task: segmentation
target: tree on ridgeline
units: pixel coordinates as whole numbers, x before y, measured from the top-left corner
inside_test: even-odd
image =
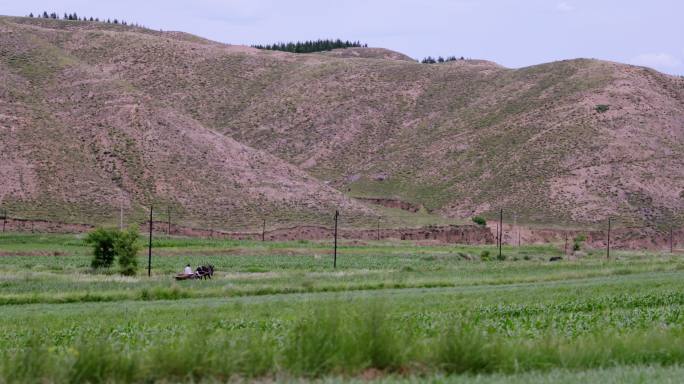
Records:
[[[448,56],[445,58],[441,57],[443,56],[438,56],[436,59],[430,56],[428,56],[423,59],[420,62],[424,64],[429,64],[442,63],[460,60],[464,60],[463,56],[459,59],[454,56]]]
[[[333,50],[333,49],[355,47],[367,47],[367,44],[363,44],[359,41],[343,41],[340,39],[320,39],[313,41],[295,42],[267,44],[265,45],[252,45],[254,48],[266,50],[274,50],[295,53],[309,53]]]
[[[100,19],[96,17],[79,16],[76,12],[70,13],[65,12],[61,18],[56,12],[49,13],[46,11],[44,11],[35,15],[31,13],[27,16],[32,18],[34,17],[48,19],[65,20],[67,21],[100,22]],[[111,23],[119,25],[128,26],[133,26],[139,28],[146,28],[145,26],[135,23],[129,23],[128,21],[117,19],[107,19],[102,19],[102,22],[107,23]]]

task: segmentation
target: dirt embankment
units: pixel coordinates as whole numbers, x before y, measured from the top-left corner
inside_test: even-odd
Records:
[[[494,243],[494,237],[488,229],[471,225],[453,226],[432,226],[420,228],[379,229],[340,229],[337,236],[342,239],[373,240],[381,239],[414,240],[434,240],[446,243],[479,244],[489,244]],[[8,218],[4,224],[4,231],[11,232],[76,233],[86,232],[92,229],[93,225],[53,222],[49,221],[16,219]],[[296,227],[280,228],[266,231],[263,235],[265,241],[314,240],[332,239],[333,229],[320,226],[294,226]],[[262,232],[234,232],[187,227],[171,224],[171,235],[195,237],[208,237],[241,240],[262,240]],[[169,229],[168,224],[163,222],[153,222],[153,231],[157,233],[168,233]],[[146,223],[141,223],[141,228],[147,228]]]
[[[555,243],[564,245],[567,240],[568,248],[572,247],[573,239],[579,235],[584,235],[587,240],[583,243],[592,248],[604,248],[607,244],[607,231],[591,229],[585,230],[574,229],[570,230],[556,229],[533,228],[503,224],[503,242],[510,245],[525,244],[542,244]],[[610,238],[611,248],[626,249],[670,250],[670,230],[658,230],[654,228],[616,228],[611,231]],[[672,233],[673,249],[679,249],[684,244],[684,228],[673,228]],[[493,234],[497,233],[494,227],[489,227]]]
[[[464,226],[435,226],[419,228],[385,229],[340,229],[337,236],[342,239],[371,240],[385,239],[408,240],[434,240],[445,243],[478,244],[489,244],[494,243],[494,237],[491,232],[484,228],[466,225]],[[318,240],[331,239],[334,231],[330,228],[319,226],[295,226],[297,227],[283,228],[266,231],[263,236],[266,241],[311,240]],[[244,240],[261,240],[262,232],[224,232],[172,227],[172,233],[190,236],[203,236]]]
[[[470,225],[432,226],[420,228],[374,229],[340,229],[338,235],[340,239],[374,240],[380,239],[413,240],[430,240],[446,243],[477,244],[492,244],[496,242],[496,233],[495,226],[481,227]],[[508,245],[543,244],[555,243],[562,247],[567,239],[567,247],[572,247],[573,239],[580,234],[586,236],[585,244],[593,249],[606,247],[607,237],[606,231],[594,230],[572,230],[533,228],[504,224],[503,233],[503,242]],[[618,228],[611,231],[611,248],[620,249],[670,250],[670,232],[657,230],[652,228]],[[8,218],[4,221],[0,221],[0,230],[8,232],[65,233],[84,233],[94,228],[90,224],[64,223],[54,221]],[[267,230],[263,235],[265,241],[319,240],[332,239],[333,232],[331,228],[319,226],[296,226]],[[242,240],[261,240],[262,232],[240,232],[195,228],[171,224],[171,235]],[[672,241],[674,250],[684,246],[684,228],[677,228],[672,230]],[[155,233],[169,233],[168,224],[163,222],[153,222]],[[139,228],[146,229],[148,223],[141,223]]]
[[[0,218],[0,230],[3,232],[25,232],[48,233],[79,233],[86,232],[95,227],[88,224],[70,223],[42,220],[31,220],[12,218],[8,218],[4,219]]]

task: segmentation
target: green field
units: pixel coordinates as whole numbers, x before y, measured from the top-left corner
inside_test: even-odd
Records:
[[[151,278],[142,268],[135,278],[90,271],[90,250],[77,235],[1,234],[0,239],[0,382],[220,382],[233,380],[338,382],[351,381],[488,383],[587,382],[679,382],[684,372],[684,262],[678,255],[615,251],[613,260],[605,261],[603,251],[591,251],[581,261],[548,262],[549,257],[563,255],[555,246],[504,247],[505,261],[480,261],[482,251],[496,252],[492,246],[417,245],[411,242],[343,242],[339,250],[337,270],[333,270],[331,244],[323,242],[270,243],[176,238],[155,240]],[[172,276],[186,264],[212,263],[218,271],[212,280],[175,282]],[[140,265],[146,265],[146,254],[140,254]]]

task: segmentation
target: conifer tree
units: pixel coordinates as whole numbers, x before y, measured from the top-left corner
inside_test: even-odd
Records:
[[[276,50],[297,53],[309,53],[322,51],[326,51],[339,48],[356,47],[367,47],[367,43],[362,45],[359,41],[354,42],[348,41],[343,41],[339,39],[332,40],[328,39],[324,40],[320,39],[315,41],[311,40],[285,43],[278,43],[262,45],[253,45],[254,48],[269,50]]]

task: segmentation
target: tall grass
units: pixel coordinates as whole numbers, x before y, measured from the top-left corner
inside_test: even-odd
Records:
[[[0,382],[62,381],[76,382],[197,381],[205,379],[224,380],[233,377],[320,377],[326,375],[356,375],[370,368],[386,372],[455,374],[512,373],[558,369],[582,370],[627,365],[674,365],[684,363],[684,333],[681,329],[651,330],[622,334],[614,330],[597,331],[577,337],[560,336],[553,332],[547,332],[534,339],[493,334],[475,322],[457,322],[441,324],[434,336],[410,330],[414,327],[389,316],[382,302],[372,301],[366,304],[326,305],[310,310],[281,333],[253,331],[236,334],[210,327],[208,322],[190,334],[145,345],[124,347],[105,337],[92,339],[82,338],[71,346],[47,347],[36,338],[20,349],[4,351],[0,365]]]

